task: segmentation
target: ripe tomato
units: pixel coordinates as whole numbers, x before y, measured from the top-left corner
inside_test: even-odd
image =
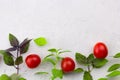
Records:
[[[36,68],[41,62],[41,58],[36,54],[31,54],[27,56],[25,60],[26,63],[29,68]]]
[[[108,51],[107,47],[104,43],[100,42],[99,42],[94,46],[93,53],[94,51],[94,56],[97,58],[103,59],[103,58],[107,57],[108,53]]]
[[[61,63],[61,67],[63,72],[70,72],[74,70],[75,68],[75,63],[72,58],[68,57],[67,57],[63,58],[63,59]]]

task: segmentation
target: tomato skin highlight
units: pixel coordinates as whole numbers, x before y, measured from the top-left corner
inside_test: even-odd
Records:
[[[74,70],[75,68],[75,63],[72,58],[68,57],[66,57],[62,59],[61,65],[62,71],[66,73],[66,72],[70,72]]]
[[[26,64],[29,68],[36,68],[41,62],[41,58],[36,54],[31,54],[27,56],[25,60]]]
[[[106,58],[108,54],[108,50],[106,45],[104,43],[100,42],[99,42],[94,46],[93,53],[94,51],[94,56],[97,58],[102,59]]]

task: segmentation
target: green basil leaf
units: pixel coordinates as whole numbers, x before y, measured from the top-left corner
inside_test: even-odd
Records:
[[[85,64],[86,66],[87,62],[87,58],[83,55],[79,53],[76,53],[75,55],[76,61],[80,64]]]
[[[87,57],[88,63],[92,63],[93,59],[94,61],[94,56],[95,55],[91,54]]]
[[[27,80],[25,78],[21,77],[20,76],[19,80]]]
[[[57,54],[61,54],[67,52],[72,52],[69,50],[64,50],[66,51],[61,51]]]
[[[9,34],[9,39],[11,46],[19,46],[19,42],[17,38],[12,34]]]
[[[58,49],[53,48],[51,49],[48,50],[48,51],[53,53],[54,51],[56,54],[57,50]]]
[[[12,57],[13,57],[15,56],[11,53],[9,52],[5,52]]]
[[[58,56],[56,57],[58,61],[62,60],[64,58],[62,57]]]
[[[106,78],[100,78],[97,80],[109,80]]]
[[[84,73],[83,80],[93,80],[92,76],[91,76],[90,72],[85,71]]]
[[[57,78],[63,79],[61,78],[63,78],[63,74],[62,70],[56,69],[52,69],[52,76],[53,80]]]
[[[84,71],[82,68],[78,68],[73,71],[76,73],[80,73]]]
[[[120,53],[118,53],[113,57],[116,58],[120,58]]]
[[[22,62],[23,64],[23,57],[22,56],[18,56],[20,57],[16,58],[15,63],[17,65],[21,64]]]
[[[0,80],[11,80],[11,79],[7,74],[3,74],[0,76]]]
[[[8,54],[8,55],[13,57],[13,55],[9,52],[8,52],[5,50],[0,50],[0,54],[4,55],[7,54]]]
[[[115,70],[119,68],[120,68],[120,64],[115,64],[111,66],[108,70],[108,72],[110,72]]]
[[[19,80],[20,76],[20,75],[13,73],[15,74],[13,74],[10,76],[11,80]]]
[[[38,37],[40,38],[37,38],[33,41],[39,46],[43,46],[47,44],[47,40],[43,37]]]
[[[43,62],[49,62],[53,64],[53,65],[57,65],[56,64],[55,60],[54,60],[50,58],[44,58]]]
[[[14,66],[14,61],[13,57],[7,54],[4,54],[3,56],[4,62],[5,64],[10,66]]]
[[[120,75],[120,71],[116,70],[107,75],[107,77],[115,77]]]
[[[31,39],[30,40],[26,39],[20,44],[20,54],[26,53],[28,51]]]
[[[98,68],[102,67],[109,61],[106,59],[97,59],[97,58],[93,60],[93,67]]]
[[[54,56],[54,54],[50,54],[45,57],[45,58],[52,57],[50,56]]]
[[[47,72],[37,72],[34,74],[50,74]]]
[[[0,50],[0,54],[5,55],[3,54],[7,54],[8,53],[4,50]]]

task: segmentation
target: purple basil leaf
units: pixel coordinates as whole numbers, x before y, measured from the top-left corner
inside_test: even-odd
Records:
[[[13,48],[9,48],[5,50],[9,52],[10,51],[14,51],[18,48],[15,47],[11,47]]]
[[[20,56],[16,58],[15,63],[17,65],[21,65],[19,64],[23,63],[23,58],[24,57]]]
[[[9,39],[11,46],[15,46],[13,47],[19,46],[19,42],[17,38],[12,34],[9,34]]]
[[[20,54],[26,53],[28,50],[30,41],[32,40],[30,39],[31,40],[25,39],[20,45]]]
[[[21,46],[25,44],[28,40],[28,38],[24,39],[22,43],[19,45]]]

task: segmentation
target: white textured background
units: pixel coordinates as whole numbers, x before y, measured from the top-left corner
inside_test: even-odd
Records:
[[[75,52],[80,52],[86,55],[87,56],[90,52],[91,54],[93,46],[97,41],[102,41],[106,43],[109,49],[109,56],[111,56],[120,51],[120,0],[0,0],[0,49],[5,49],[9,47],[8,34],[11,33],[17,36],[20,40],[21,42],[25,37],[32,38],[36,38],[42,36],[46,37],[48,41],[48,42],[47,46],[41,48],[37,46],[32,42],[31,43],[30,50],[24,56],[24,57],[30,53],[34,53],[38,54],[42,57],[40,58],[46,57],[44,56],[48,54],[47,49],[55,47],[55,48],[59,48],[68,49],[74,52],[68,53],[67,53],[61,56],[71,56],[74,60],[74,56]],[[24,62],[21,66],[20,73],[22,76],[27,78],[27,80],[49,80],[49,76],[45,76],[35,75],[33,74],[37,71],[50,71],[50,70],[52,66],[49,64],[45,64],[41,65],[37,68],[32,70],[27,68]],[[104,77],[107,73],[107,69],[111,64],[116,63],[120,63],[120,61],[107,57],[110,61],[106,66],[100,69],[97,69],[93,70],[92,74],[94,78],[94,80],[96,80],[101,77]],[[0,74],[5,73],[9,75],[17,71],[15,69],[4,64],[2,59],[0,59]],[[80,74],[70,74],[72,75],[68,75],[64,76],[63,80],[82,80],[82,75]],[[120,80],[120,76],[113,79],[116,80]],[[76,66],[80,67],[82,66],[78,65]]]

